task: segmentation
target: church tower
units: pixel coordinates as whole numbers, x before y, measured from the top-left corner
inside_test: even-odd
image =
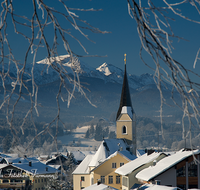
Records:
[[[128,82],[126,70],[126,55],[125,53],[124,63],[125,61],[125,66],[123,83],[121,95],[120,105],[117,113],[116,120],[116,132],[117,138],[124,139],[125,139],[127,143],[130,147],[130,151],[135,155],[136,155],[136,117],[132,106],[131,99],[130,95]]]

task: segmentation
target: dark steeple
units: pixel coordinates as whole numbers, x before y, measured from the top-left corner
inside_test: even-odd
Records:
[[[132,109],[132,113],[134,113],[134,111],[132,107],[131,99],[130,95],[128,82],[126,70],[126,58],[125,56],[124,62],[125,60],[125,65],[124,76],[122,89],[121,96],[120,104],[117,114],[116,119],[118,118],[121,113],[123,105],[124,106],[131,107]],[[124,55],[126,56],[126,54]]]

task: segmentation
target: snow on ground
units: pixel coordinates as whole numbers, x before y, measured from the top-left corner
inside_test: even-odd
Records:
[[[58,141],[59,139],[65,147],[66,147],[68,151],[79,150],[85,151],[86,150],[93,150],[98,149],[99,145],[100,145],[101,141],[96,141],[93,139],[88,139],[84,138],[87,130],[90,126],[84,126],[82,127],[77,127],[71,134],[58,137]],[[79,146],[76,144],[80,144]]]

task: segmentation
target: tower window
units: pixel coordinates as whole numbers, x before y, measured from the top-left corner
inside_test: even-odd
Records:
[[[127,130],[126,126],[123,126],[122,129],[122,134],[127,134]]]

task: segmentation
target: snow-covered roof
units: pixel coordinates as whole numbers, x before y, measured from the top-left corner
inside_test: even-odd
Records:
[[[126,150],[127,146],[128,146],[123,139],[104,139],[101,144],[91,161],[89,165],[90,166],[96,167],[97,166],[102,162],[108,157],[120,149],[122,150]]]
[[[107,154],[105,146],[103,144],[103,140],[100,146],[95,154],[92,159],[90,163],[89,162],[89,166],[94,166],[94,167],[98,166],[100,162],[101,162],[107,158]]]
[[[59,165],[61,160],[62,163],[68,159],[68,157],[60,153],[59,154],[53,155],[52,158],[48,159],[45,163],[47,165],[51,165],[59,163]]]
[[[132,154],[128,151],[126,150],[122,150],[124,151],[119,151],[119,155],[120,154],[124,157],[125,157],[130,160],[133,160],[137,158],[136,156]]]
[[[5,167],[9,165],[7,164],[0,164],[0,169],[4,168]]]
[[[94,155],[87,155],[83,161],[79,164],[72,174],[89,174],[90,170],[89,172],[89,164],[91,161]]]
[[[136,156],[131,154],[130,152],[125,150],[126,151],[117,151],[111,155],[107,158],[106,157],[105,161],[108,160],[113,157],[117,155],[118,154],[119,154],[129,160],[133,160],[137,158]]]
[[[157,153],[155,152],[149,155],[147,155],[147,153],[137,158],[122,166],[115,171],[115,173],[117,173],[121,175],[126,175],[130,174],[130,173],[143,165],[152,161],[159,157],[159,156],[164,153]]]
[[[79,151],[71,151],[72,154],[73,152],[74,157],[77,161],[81,161],[89,154],[93,154],[94,156],[95,152],[96,151],[83,151],[77,150]]]
[[[123,106],[121,112],[121,114],[128,114],[131,119],[133,119],[133,108],[129,106]]]
[[[146,184],[142,185],[142,186],[138,188],[139,187],[132,189],[130,190],[177,190],[177,187],[170,187],[161,185],[149,184]]]
[[[157,163],[156,164],[155,166],[151,166],[139,172],[135,177],[141,180],[148,181],[162,173],[188,157],[194,154],[200,154],[200,150],[188,151],[181,150],[176,153],[172,155],[165,158],[164,158]]]
[[[38,162],[39,160],[35,157],[7,157],[3,159],[5,160],[7,164],[14,163],[29,163],[30,161],[33,162]]]
[[[47,165],[58,170],[60,170],[61,169],[61,165]]]
[[[29,173],[34,174],[52,174],[58,172],[58,170],[54,168],[44,164],[39,161],[37,162],[32,162],[31,165],[28,163],[17,163],[11,164],[14,166],[23,170],[24,170]]]
[[[105,184],[101,184],[97,185],[97,184],[98,183],[94,184],[88,187],[84,188],[84,190],[118,190],[114,188],[106,185]]]
[[[85,158],[85,154],[80,151],[72,151],[72,152],[74,156],[74,157],[77,161],[82,160]]]
[[[17,158],[18,156],[18,154],[6,154],[0,153],[0,157],[5,158],[9,158],[13,157]]]
[[[145,154],[145,152],[146,151],[142,150],[137,149],[136,152],[137,155],[135,156],[139,157]]]

